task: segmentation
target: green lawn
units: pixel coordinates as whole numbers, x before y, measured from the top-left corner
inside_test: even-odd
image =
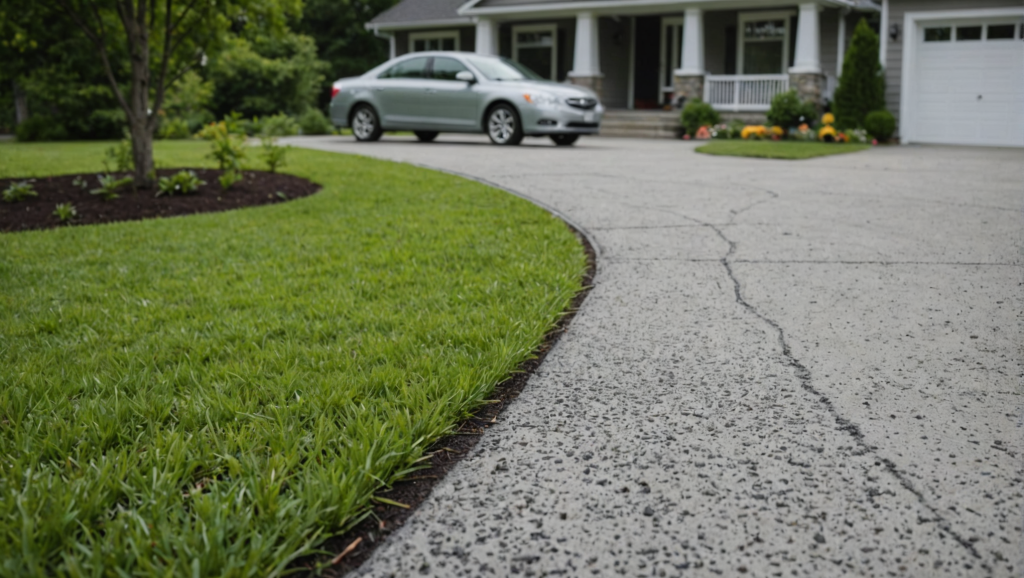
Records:
[[[464,417],[537,346],[579,288],[586,261],[581,246],[564,224],[530,203],[478,183],[401,164],[319,152],[291,150],[286,170],[324,184],[321,193],[297,201],[223,213],[0,235],[0,555],[0,576],[262,576],[279,574],[287,564],[366,515],[373,494],[413,468],[425,447]],[[100,171],[104,143],[0,144],[0,177]],[[157,142],[158,166],[205,166],[206,142]]]
[[[796,160],[831,155],[856,152],[870,148],[870,145],[862,144],[780,141],[764,141],[742,140],[716,140],[696,148],[696,152],[714,155]]]

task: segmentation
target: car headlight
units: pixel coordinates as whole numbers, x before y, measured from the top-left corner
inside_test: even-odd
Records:
[[[558,98],[550,94],[544,93],[526,93],[522,96],[527,102],[539,107],[548,108],[557,106],[559,102]]]

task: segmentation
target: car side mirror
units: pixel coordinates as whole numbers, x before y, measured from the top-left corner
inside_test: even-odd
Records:
[[[472,84],[476,82],[476,79],[472,72],[464,70],[456,73],[455,79],[460,81],[464,81]]]

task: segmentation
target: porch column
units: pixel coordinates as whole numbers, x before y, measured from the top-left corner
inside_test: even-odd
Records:
[[[598,31],[598,18],[590,11],[577,13],[573,68],[568,74],[570,83],[590,88],[600,95],[601,93],[603,75],[600,68],[599,40]]]
[[[822,103],[822,94],[825,87],[825,79],[821,69],[820,56],[820,48],[819,5],[814,2],[807,2],[799,5],[799,13],[796,36],[796,49],[793,67],[789,69],[790,87],[795,89],[802,100],[812,102],[820,107]]]
[[[498,53],[497,46],[497,40],[498,36],[497,29],[497,23],[489,18],[478,18],[476,22],[475,37],[475,52],[479,54],[488,55],[495,55]]]
[[[674,71],[675,99],[678,104],[697,98],[704,98],[704,88],[705,62],[704,56],[703,11],[698,8],[686,9],[683,27],[682,52],[680,56],[681,68]]]

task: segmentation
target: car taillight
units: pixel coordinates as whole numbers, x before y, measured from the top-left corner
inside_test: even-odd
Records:
[[[334,98],[340,92],[341,88],[337,85],[333,85],[331,91],[331,98]]]

